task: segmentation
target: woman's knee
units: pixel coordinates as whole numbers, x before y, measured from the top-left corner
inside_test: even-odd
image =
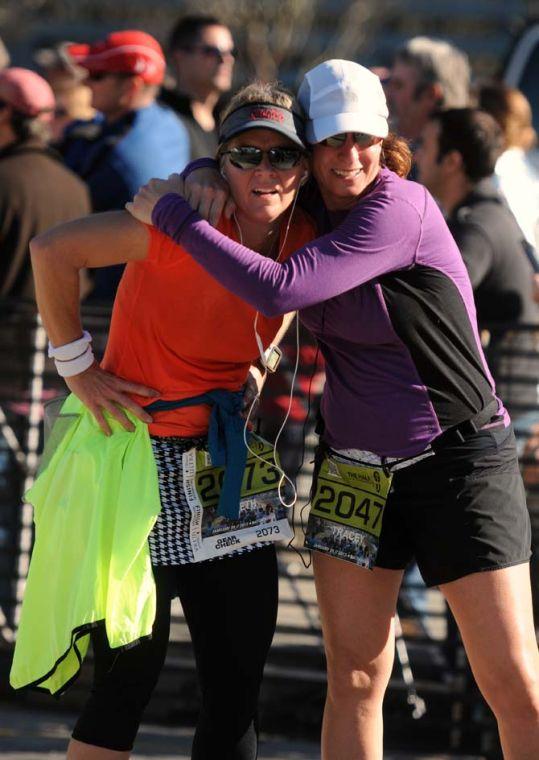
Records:
[[[514,723],[533,724],[539,725],[539,670],[530,664],[514,663],[509,662],[501,670],[494,667],[489,673],[481,674],[476,674],[477,681],[484,696],[498,719]]]
[[[393,660],[393,654],[386,651],[374,660],[367,661],[362,658],[360,648],[350,649],[345,646],[326,646],[328,689],[329,697],[336,700],[350,700],[377,705],[381,703],[391,675]]]

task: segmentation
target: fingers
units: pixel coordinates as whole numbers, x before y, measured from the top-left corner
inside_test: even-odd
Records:
[[[154,397],[159,396],[159,392],[146,386],[136,383],[129,382],[113,375],[106,375],[108,388],[107,396],[103,401],[102,405],[114,415],[122,424],[127,429],[134,430],[133,424],[128,421],[130,426],[128,429],[124,423],[127,418],[123,412],[120,419],[116,413],[118,409],[126,408],[143,422],[149,424],[153,421],[151,415],[146,412],[142,407],[130,398],[127,393],[139,395],[146,397]]]
[[[229,196],[222,191],[216,190],[207,187],[205,191],[202,195],[198,210],[200,215],[215,227],[219,221],[221,217],[227,196]]]
[[[209,207],[208,214],[208,221],[212,226],[216,227],[222,215],[227,200],[230,192],[216,189],[214,197]]]
[[[153,210],[158,200],[164,195],[173,190],[168,180],[156,179],[152,179],[146,185],[142,186],[134,197],[133,201],[125,204],[125,208],[133,217],[146,224],[152,224],[152,216]]]
[[[92,411],[93,415],[102,431],[108,438],[112,433],[110,427],[107,422],[101,409],[99,407]]]
[[[126,431],[130,432],[134,432],[135,428],[134,424],[129,419],[121,407],[109,400],[105,400],[101,406],[115,419],[119,422]]]
[[[221,190],[211,187],[204,187],[199,198],[197,212],[205,219],[215,226],[220,219],[228,193],[225,193]]]
[[[195,184],[189,184],[186,182],[184,190],[184,196],[194,210],[198,211],[201,199],[202,189],[201,185]]]
[[[159,392],[140,384],[130,382],[104,371],[97,366],[80,374],[67,379],[67,383],[70,388],[93,414],[101,430],[107,435],[111,434],[111,427],[105,416],[106,412],[121,424],[124,429],[131,432],[136,429],[133,423],[123,410],[127,410],[143,422],[148,424],[152,422],[152,417],[138,404],[126,394],[136,394],[145,397],[153,397],[158,396]]]
[[[213,226],[216,226],[222,216],[225,205],[229,196],[229,191],[221,188],[206,187],[201,190],[198,202],[198,206],[195,210]]]
[[[149,424],[153,421],[151,416],[142,407],[138,405],[127,396],[123,396],[120,402],[121,406],[125,408],[131,412],[135,416],[143,422]]]
[[[151,216],[153,207],[152,208],[148,208],[145,202],[139,199],[135,198],[134,202],[126,203],[125,208],[134,218],[143,223],[151,225],[152,224],[152,220]]]
[[[185,188],[185,184],[184,180],[179,173],[174,173],[169,176],[167,181],[171,189],[171,191],[184,195]]]
[[[111,375],[109,377],[115,381],[115,386],[117,389],[127,393],[131,393],[150,398],[159,396],[160,392],[156,390],[140,384],[131,382],[115,376]]]

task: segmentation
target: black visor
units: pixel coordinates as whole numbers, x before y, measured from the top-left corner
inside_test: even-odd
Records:
[[[305,123],[303,118],[298,114],[280,106],[264,103],[249,103],[238,108],[230,113],[219,127],[219,144],[223,144],[236,135],[244,131],[255,128],[263,128],[270,129],[286,136],[297,145],[303,148],[307,147],[305,136]]]

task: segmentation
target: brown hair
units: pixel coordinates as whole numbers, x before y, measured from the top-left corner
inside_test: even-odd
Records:
[[[406,178],[410,171],[412,166],[412,153],[407,141],[395,134],[390,132],[387,137],[383,139],[382,146],[381,163],[402,178]]]
[[[302,109],[294,95],[277,81],[269,82],[264,82],[256,79],[255,81],[243,87],[236,92],[221,112],[220,117],[220,125],[235,110],[249,103],[262,103],[277,106],[288,109],[304,117]],[[221,143],[218,148],[217,159],[227,147],[227,143]]]
[[[480,89],[478,99],[480,108],[491,114],[503,130],[505,148],[518,147],[526,151],[532,148],[537,141],[537,136],[532,124],[532,111],[528,100],[520,90],[506,86],[502,83],[492,83],[484,86]]]
[[[224,121],[230,113],[243,105],[254,102],[266,103],[295,111],[303,116],[302,110],[294,95],[277,81],[269,82],[264,82],[260,80],[255,81],[239,89],[232,97],[220,114],[220,124]]]

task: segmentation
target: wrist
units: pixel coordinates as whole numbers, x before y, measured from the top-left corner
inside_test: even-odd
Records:
[[[85,330],[82,336],[74,341],[58,346],[53,346],[50,342],[48,349],[48,357],[53,358],[58,374],[62,377],[67,378],[82,373],[94,363],[95,358],[91,346],[92,336]]]
[[[176,242],[179,242],[183,228],[190,218],[194,216],[200,218],[185,199],[179,193],[167,193],[158,200],[153,209],[151,219],[153,226],[171,238]]]
[[[92,349],[88,343],[85,353],[71,360],[60,361],[56,359],[54,360],[57,371],[60,376],[64,378],[69,378],[82,373],[88,369],[94,364],[95,358]]]
[[[190,175],[200,169],[211,168],[218,169],[218,162],[214,158],[208,157],[203,157],[190,162],[183,170],[180,175],[184,179],[188,178]]]
[[[57,346],[53,346],[49,341],[48,348],[48,357],[64,362],[75,359],[85,353],[89,345],[92,341],[92,336],[87,331],[83,331],[82,337],[68,343]]]

